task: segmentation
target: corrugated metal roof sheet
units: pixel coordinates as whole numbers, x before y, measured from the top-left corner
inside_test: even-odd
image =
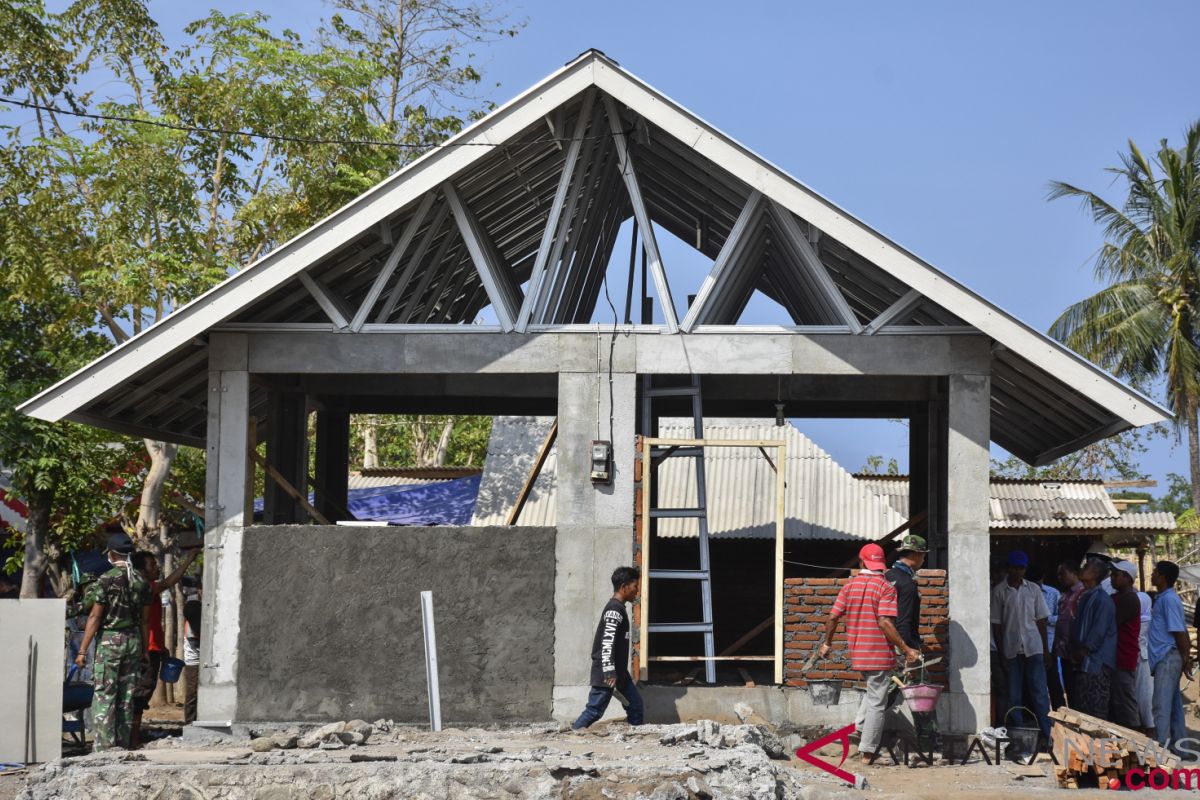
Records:
[[[787,443],[786,473],[785,537],[795,539],[875,539],[902,524],[904,518],[842,468],[829,455],[792,425],[777,427],[763,420],[706,420],[705,437],[716,439],[785,439]],[[706,454],[706,474],[709,497],[710,533],[713,538],[773,538],[775,534],[775,473],[756,448],[710,448]],[[553,417],[496,417],[472,525],[502,524],[526,478]],[[688,507],[696,504],[696,480],[691,459],[677,458],[666,461],[659,467],[661,507]],[[554,489],[555,456],[553,449],[516,524],[523,525],[555,525]],[[698,531],[694,520],[661,520],[658,533],[666,537],[694,537]],[[661,438],[692,438],[691,421],[663,420],[660,425]]]
[[[405,475],[398,471],[394,474],[387,474],[389,471],[380,471],[375,474],[363,474],[359,472],[351,472],[348,478],[348,486],[349,490],[391,487],[416,486],[440,483],[463,477],[470,477],[481,472],[478,470],[464,472],[448,473],[440,477],[417,477]]]
[[[471,522],[474,526],[503,525],[534,464],[538,452],[556,418],[552,417],[520,416],[498,416],[494,419],[478,495]],[[552,448],[516,523],[525,526],[551,526],[555,524],[556,446]]]
[[[990,516],[992,529],[1109,530],[1175,530],[1175,520],[1171,514],[1164,512],[1119,513],[1101,481],[1041,481],[992,477],[990,484]],[[857,479],[868,486],[901,514],[907,515],[909,507],[908,477],[887,475],[856,475]]]

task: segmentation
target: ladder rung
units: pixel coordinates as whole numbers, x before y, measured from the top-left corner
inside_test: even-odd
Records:
[[[699,395],[699,387],[693,386],[681,386],[679,387],[661,387],[644,390],[643,396],[650,397],[692,396]]]
[[[650,512],[651,518],[699,518],[706,517],[706,510],[703,508],[665,508],[661,509],[652,509]]]
[[[676,579],[710,580],[710,573],[702,570],[650,570],[649,578]]]
[[[652,623],[648,625],[648,632],[663,633],[685,633],[696,632],[707,633],[712,631],[712,623]]]

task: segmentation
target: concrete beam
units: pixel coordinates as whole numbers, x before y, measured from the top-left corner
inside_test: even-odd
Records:
[[[894,375],[988,374],[990,370],[990,340],[976,336],[862,337],[833,334],[733,334],[717,337],[699,334],[670,336],[649,333],[617,334],[613,363],[614,370],[647,373]],[[607,370],[608,336],[603,330],[590,332],[509,334],[473,333],[464,328],[463,333],[249,333],[249,370],[256,373],[334,374],[455,373],[477,372],[514,373],[595,372],[598,349],[603,370]]]
[[[977,732],[988,722],[990,710],[989,594],[982,590],[989,582],[989,496],[990,377],[981,375],[953,375],[949,377],[946,454],[947,520],[950,636],[949,640],[950,724],[952,732]]]

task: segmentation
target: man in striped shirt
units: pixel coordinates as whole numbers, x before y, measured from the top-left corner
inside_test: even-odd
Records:
[[[920,652],[905,643],[896,629],[897,603],[895,587],[886,580],[883,548],[872,542],[859,550],[861,570],[842,587],[832,608],[818,656],[823,658],[829,653],[831,640],[842,618],[846,618],[848,640],[852,669],[862,672],[867,687],[856,716],[856,726],[860,736],[859,750],[864,765],[872,765],[878,754],[892,673],[896,666],[895,649],[901,650],[908,662],[920,660]]]

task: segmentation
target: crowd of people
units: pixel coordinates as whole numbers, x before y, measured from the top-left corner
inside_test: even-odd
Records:
[[[1008,554],[1003,574],[996,574],[991,599],[993,697],[996,702],[996,725],[1038,726],[1043,737],[1049,738],[1049,709],[1065,707],[1145,733],[1173,750],[1186,735],[1180,679],[1192,671],[1191,645],[1181,601],[1174,588],[1179,577],[1179,567],[1171,561],[1158,561],[1150,577],[1154,595],[1137,590],[1138,565],[1093,549],[1081,562],[1068,559],[1057,566],[1054,585],[1044,579],[1044,570],[1019,549]]]
[[[125,532],[110,535],[106,554],[111,568],[86,587],[83,603],[89,614],[75,664],[81,668],[87,664],[90,645],[96,643],[93,668],[94,696],[92,706],[95,751],[117,748],[132,749],[141,745],[140,721],[157,687],[163,662],[167,658],[160,595],[183,581],[199,550],[192,549],[173,573],[163,578],[156,557],[148,551],[135,551],[134,543]],[[184,606],[184,669],[187,686],[185,724],[195,721],[197,676],[199,661],[199,601],[194,580]]]

